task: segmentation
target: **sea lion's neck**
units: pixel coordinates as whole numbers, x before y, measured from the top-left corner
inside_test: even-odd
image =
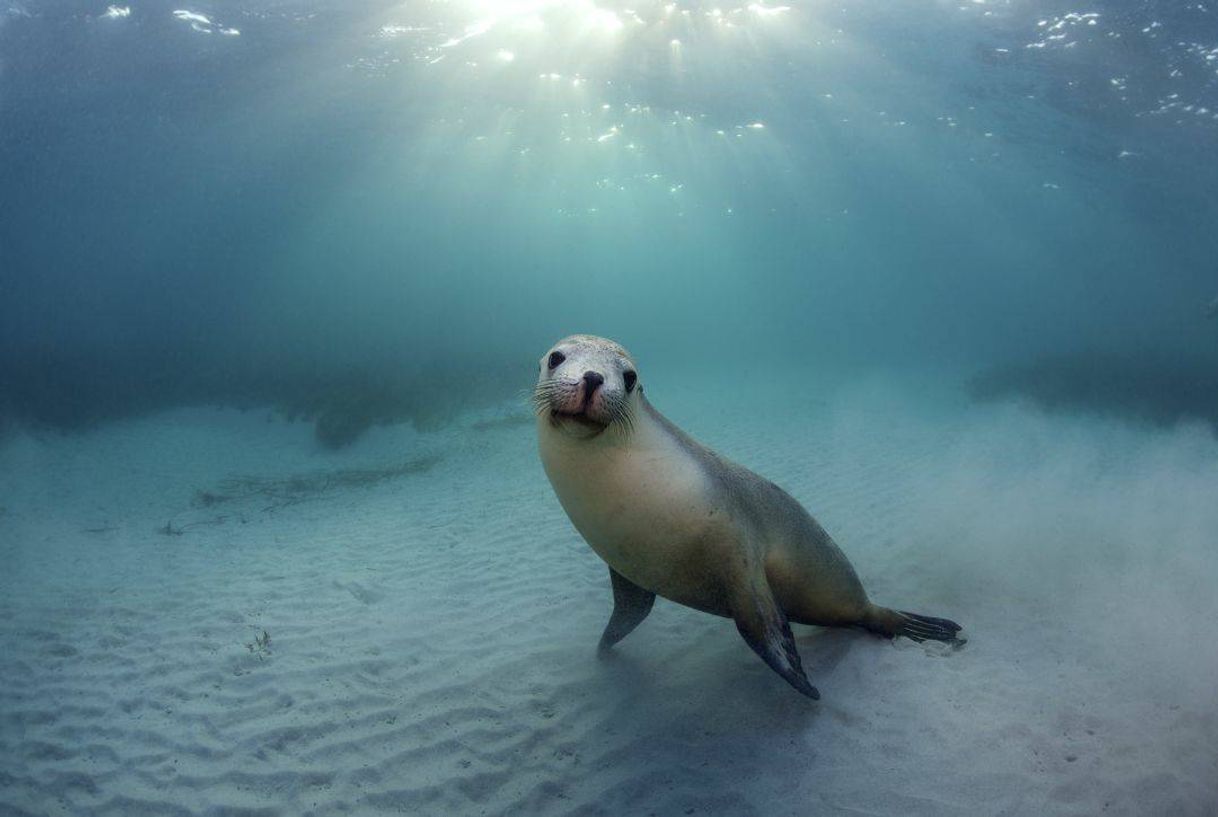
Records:
[[[543,417],[538,421],[539,448],[544,468],[560,500],[574,519],[588,505],[602,506],[607,510],[626,497],[641,503],[646,492],[668,494],[668,489],[658,490],[659,486],[689,486],[702,480],[701,470],[689,447],[696,444],[640,396],[633,415],[622,427],[612,427],[594,438],[580,439],[569,436],[549,424],[548,418]]]
[[[641,401],[637,415],[616,436],[581,440],[563,434],[543,417],[539,424],[539,446],[543,466],[559,500],[580,534],[609,565],[635,582],[671,598],[685,599],[686,594],[668,587],[659,567],[666,561],[651,562],[647,556],[697,539],[700,525],[710,518],[710,486],[703,470],[671,429],[676,428]],[[652,575],[653,567],[661,572]]]

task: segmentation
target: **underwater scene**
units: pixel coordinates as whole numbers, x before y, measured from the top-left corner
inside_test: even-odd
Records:
[[[1191,816],[1218,815],[1218,4],[1203,0],[630,0],[0,0],[0,816],[559,815]]]

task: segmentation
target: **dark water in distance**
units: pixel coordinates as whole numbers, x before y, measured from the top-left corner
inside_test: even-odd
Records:
[[[529,381],[535,360],[557,336],[581,330],[617,337],[642,358],[689,366],[795,366],[808,377],[821,368],[886,368],[973,383],[981,396],[1012,392],[1161,419],[1212,414],[1218,367],[1218,321],[1205,315],[1218,290],[1218,11],[1203,3],[907,2],[749,4],[558,2],[234,2],[6,2],[0,5],[0,415],[65,428],[181,403],[268,405],[318,420],[322,441],[340,445],[373,421],[440,422],[464,402],[508,398]],[[1079,392],[1070,366],[1101,382]]]

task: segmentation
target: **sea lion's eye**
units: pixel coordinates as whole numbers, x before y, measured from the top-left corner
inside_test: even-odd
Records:
[[[637,382],[637,372],[628,369],[623,375],[625,386],[627,393],[632,392]]]
[[[550,354],[548,361],[548,365],[551,370],[562,364],[566,359],[565,355],[559,351],[555,351]]]

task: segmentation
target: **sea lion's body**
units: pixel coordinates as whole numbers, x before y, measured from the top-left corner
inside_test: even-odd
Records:
[[[798,502],[773,483],[723,458],[691,438],[653,408],[639,389],[625,388],[624,372],[637,380],[630,357],[616,344],[586,335],[561,340],[541,366],[538,426],[540,455],[546,472],[563,507],[582,536],[610,568],[616,608],[600,645],[605,649],[630,632],[648,613],[655,595],[712,614],[733,618],[748,644],[793,686],[813,698],[819,696],[804,675],[788,622],[832,626],[859,625],[882,635],[955,640],[959,626],[945,620],[900,613],[871,604],[852,566],[832,539]]]
[[[605,445],[590,453],[586,443],[542,432],[540,447],[543,464],[562,506],[586,541],[608,565],[635,584],[669,600],[713,614],[732,618],[729,587],[738,561],[762,565],[781,607],[792,622],[829,625],[859,621],[868,603],[860,580],[836,544],[799,503],[771,482],[715,454],[679,430],[642,398],[645,419],[636,419],[629,444]]]

